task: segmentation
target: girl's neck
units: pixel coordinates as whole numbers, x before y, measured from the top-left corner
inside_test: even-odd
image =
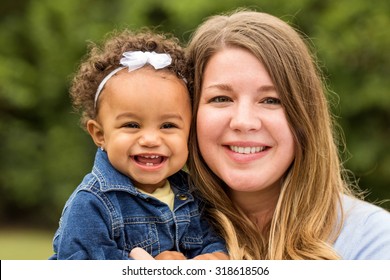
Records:
[[[250,220],[256,224],[260,229],[264,229],[269,223],[274,213],[276,205],[277,204],[281,189],[279,184],[276,186],[270,187],[266,189],[254,192],[244,192],[240,191],[230,190],[229,196],[236,205],[240,207]]]
[[[153,193],[156,189],[164,187],[167,182],[167,180],[164,180],[156,184],[143,184],[134,181],[133,183],[135,187],[147,193]]]

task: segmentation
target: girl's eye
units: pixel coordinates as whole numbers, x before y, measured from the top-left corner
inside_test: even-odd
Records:
[[[162,124],[161,128],[164,129],[177,128],[178,126],[176,124],[172,123],[166,123]]]
[[[281,103],[280,99],[278,98],[270,97],[265,98],[262,102],[262,103],[272,105],[280,105]]]
[[[134,122],[129,122],[131,123],[127,123],[122,126],[126,128],[131,128],[135,129],[136,128],[140,128],[140,125],[138,123]]]
[[[226,96],[217,96],[212,98],[208,101],[211,103],[219,103],[230,102],[232,99],[230,97]]]

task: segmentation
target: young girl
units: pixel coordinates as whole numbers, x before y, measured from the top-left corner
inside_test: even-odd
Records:
[[[64,208],[58,229],[53,240],[55,253],[51,259],[129,259],[129,252],[136,247],[142,248],[154,257],[165,251],[164,258],[203,258],[224,257],[225,245],[212,231],[205,219],[201,219],[201,211],[199,203],[189,185],[188,175],[180,169],[185,165],[188,154],[187,142],[190,128],[191,116],[190,98],[186,83],[186,66],[183,52],[177,40],[147,31],[140,33],[125,30],[108,38],[102,48],[94,45],[74,78],[71,91],[74,106],[82,112],[82,125],[88,131],[98,148],[93,168],[69,198]]]

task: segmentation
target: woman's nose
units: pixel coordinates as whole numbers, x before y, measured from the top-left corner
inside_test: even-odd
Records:
[[[259,110],[256,110],[256,106],[251,104],[238,104],[231,118],[230,127],[231,129],[242,132],[246,132],[258,130],[260,129],[262,125],[261,118],[259,114]]]

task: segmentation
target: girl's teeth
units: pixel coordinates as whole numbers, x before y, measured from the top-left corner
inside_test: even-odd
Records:
[[[153,155],[149,156],[143,156],[143,157],[147,158],[156,159],[160,157],[157,155]]]
[[[134,158],[137,162],[146,166],[153,166],[161,164],[164,160],[164,157],[159,155],[142,155],[138,156],[135,156]]]

